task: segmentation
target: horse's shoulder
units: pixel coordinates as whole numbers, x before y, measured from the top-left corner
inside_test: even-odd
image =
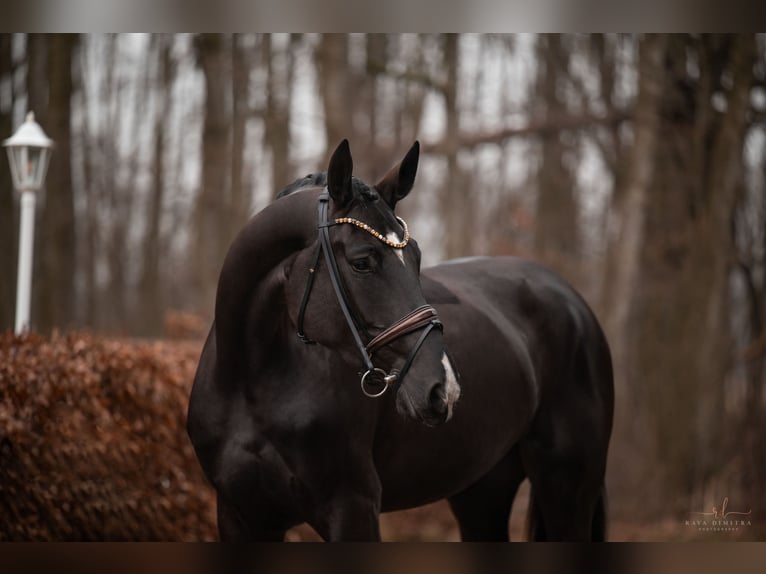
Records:
[[[448,304],[455,304],[459,303],[457,296],[446,286],[442,282],[427,274],[421,275],[421,287],[425,298],[431,305]]]

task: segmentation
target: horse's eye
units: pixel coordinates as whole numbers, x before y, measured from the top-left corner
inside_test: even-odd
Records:
[[[362,272],[366,272],[370,271],[370,264],[368,258],[364,258],[360,259],[357,259],[351,262],[351,264],[356,271]]]

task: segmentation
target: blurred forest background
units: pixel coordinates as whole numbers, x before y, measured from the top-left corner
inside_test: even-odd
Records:
[[[608,478],[613,515],[649,520],[668,515],[678,521],[729,496],[730,511],[752,509],[755,520],[766,517],[766,234],[766,37],[760,35],[336,35],[332,34],[76,35],[0,34],[0,138],[11,136],[29,108],[56,145],[37,216],[32,324],[36,332],[79,329],[130,337],[202,336],[210,320],[218,271],[229,243],[247,219],[292,180],[325,167],[328,154],[342,138],[350,139],[357,176],[375,181],[419,138],[423,154],[415,192],[400,208],[421,245],[426,265],[459,256],[513,254],[544,261],[572,282],[594,308],[606,330],[614,354],[618,403]],[[0,331],[12,326],[15,296],[18,208],[6,160],[0,162]]]

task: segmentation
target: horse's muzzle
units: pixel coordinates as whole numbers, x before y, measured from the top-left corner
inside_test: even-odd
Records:
[[[399,413],[428,426],[437,426],[442,424],[450,418],[452,410],[448,399],[446,382],[441,381],[432,385],[426,394],[426,400],[422,403],[413,400],[406,387],[400,387],[396,400],[396,407]]]
[[[447,382],[434,385],[429,393],[429,402],[430,414],[437,423],[440,424],[447,421],[451,412],[447,394]]]
[[[412,378],[399,386],[396,396],[396,408],[399,413],[429,426],[437,426],[450,420],[461,393],[458,375],[441,340],[437,337],[425,351],[412,374]]]

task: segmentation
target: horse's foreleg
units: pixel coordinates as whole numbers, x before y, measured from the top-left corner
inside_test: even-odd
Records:
[[[550,541],[591,541],[595,535],[593,524],[602,492],[603,474],[601,461],[594,461],[583,454],[576,456],[571,453],[557,452],[555,448],[544,447],[532,440],[527,440],[522,445],[522,458],[532,486],[530,502],[531,509],[530,535],[536,540],[544,539]],[[603,539],[603,531],[595,537]],[[606,521],[603,515],[599,520]]]
[[[509,541],[508,527],[512,504],[519,486],[524,478],[524,471],[518,456],[518,452],[514,450],[497,464],[493,469],[470,487],[449,499],[450,506],[458,522],[462,541]]]
[[[338,483],[317,507],[315,515],[307,521],[325,541],[380,541],[379,519],[382,489],[376,472],[371,468],[362,472],[363,464],[357,468],[356,480],[351,483]]]
[[[228,504],[219,496],[217,500],[217,513],[219,536],[221,541],[228,542],[262,541],[266,542],[273,541],[280,541],[284,540],[286,530],[263,524],[258,524],[245,521],[235,507]]]
[[[328,541],[380,541],[379,520],[380,504],[379,497],[355,493],[345,493],[335,497],[330,504],[330,509],[325,524],[315,527],[321,536]]]

